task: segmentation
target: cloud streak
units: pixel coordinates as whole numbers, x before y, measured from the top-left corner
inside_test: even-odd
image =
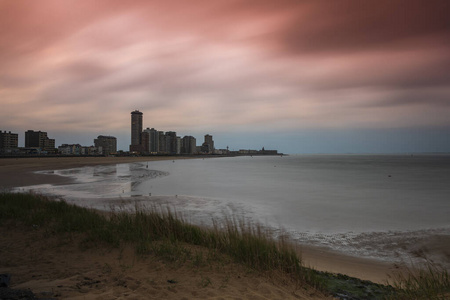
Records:
[[[18,131],[29,129],[52,131],[86,132],[94,135],[108,132],[129,133],[129,111],[138,109],[144,112],[145,125],[163,130],[220,132],[246,130],[263,133],[268,128],[284,131],[327,128],[379,128],[450,127],[450,68],[450,21],[446,14],[450,7],[449,1],[381,1],[371,2],[349,1],[229,1],[223,2],[199,1],[100,1],[90,2],[43,0],[38,2],[18,1],[0,1],[0,90],[2,126]]]

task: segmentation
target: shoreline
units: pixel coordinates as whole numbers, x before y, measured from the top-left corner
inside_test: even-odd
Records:
[[[10,188],[41,184],[68,184],[72,182],[72,178],[66,178],[58,175],[46,174],[35,174],[36,171],[69,169],[70,168],[99,165],[104,165],[139,162],[163,160],[188,159],[197,157],[84,157],[78,158],[74,157],[64,158],[18,158],[4,159],[0,160],[0,181],[3,188]],[[320,271],[326,271],[334,273],[340,273],[365,280],[369,280],[378,283],[386,283],[389,274],[398,269],[394,264],[368,258],[363,258],[339,253],[332,250],[320,247],[300,244],[298,246],[305,266],[313,268]]]
[[[71,178],[48,174],[37,174],[33,172],[39,171],[68,169],[80,167],[100,165],[106,165],[138,162],[167,160],[194,159],[198,157],[181,156],[179,157],[161,156],[147,156],[143,157],[41,157],[19,158],[4,158],[0,159],[0,188],[10,188],[43,184],[67,184],[73,181]]]

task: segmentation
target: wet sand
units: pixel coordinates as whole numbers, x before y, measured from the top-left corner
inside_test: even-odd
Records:
[[[47,183],[52,184],[62,184],[70,182],[70,179],[54,175],[33,174],[34,171],[63,169],[86,166],[146,161],[166,159],[172,160],[174,157],[86,157],[78,158],[38,158],[0,159],[0,187],[7,188]],[[23,280],[18,286],[22,288],[27,286],[33,288],[44,284],[50,286],[65,285],[58,281],[64,278],[74,283],[78,280],[78,284],[83,283],[82,274],[64,275],[68,268],[82,268],[84,275],[93,271],[96,275],[86,276],[90,278],[101,275],[99,269],[101,264],[108,264],[108,259],[112,259],[119,254],[111,252],[106,260],[105,255],[93,254],[91,259],[100,262],[95,264],[87,261],[91,253],[84,253],[80,250],[70,249],[74,252],[71,257],[63,255],[58,258],[58,253],[51,253],[46,245],[36,245],[31,248],[25,244],[10,240],[8,245],[14,244],[19,249],[9,250],[15,253],[24,251],[30,256],[30,260],[21,259],[15,263],[15,257],[10,261],[12,274],[17,268],[23,271],[20,277],[27,273],[28,269],[35,268],[33,261],[49,260],[53,273],[62,275],[49,275],[48,270],[42,269],[38,278],[30,278]],[[306,266],[310,266],[318,270],[340,273],[380,283],[385,283],[390,273],[397,268],[393,264],[385,263],[375,260],[347,256],[324,249],[315,247],[301,246],[300,248],[303,261]],[[160,281],[159,289],[170,289],[175,288],[162,279],[183,276],[189,278],[193,276],[163,266],[168,269],[157,276],[158,272],[153,273],[154,278]],[[251,280],[245,279],[249,284],[242,286],[242,280],[237,280],[237,286],[231,289],[244,289],[250,294],[243,294],[241,300],[254,297],[263,299],[265,295],[252,294],[259,290],[259,285],[252,286]],[[32,238],[28,233],[18,230],[11,237],[30,242]],[[135,281],[143,282],[151,279],[140,278],[138,273],[143,272],[145,267],[135,263],[134,267],[140,270],[134,270]],[[288,285],[282,289],[286,294],[278,298],[287,298],[294,288]],[[271,293],[276,293],[280,292],[276,286],[270,286]],[[41,253],[42,258],[32,249],[47,249]],[[219,278],[222,274],[216,274],[208,273],[209,277]],[[191,291],[190,295],[185,295],[187,299],[192,298],[196,291]],[[174,298],[181,299],[180,294],[174,293]],[[266,280],[258,277],[255,282],[261,282]],[[211,294],[209,298],[213,298],[219,296]],[[265,298],[276,298],[274,294]],[[103,294],[103,298],[108,298],[107,294]],[[302,295],[307,300],[309,296]],[[85,299],[95,299],[89,296]],[[62,251],[56,247],[55,251]],[[253,288],[257,289],[249,293]],[[193,271],[188,269],[187,273]]]
[[[10,158],[0,158],[0,188],[7,188],[34,185],[43,184],[63,184],[71,182],[71,179],[56,175],[46,174],[35,174],[34,171],[51,170],[59,170],[87,166],[113,164],[163,160],[183,159],[196,158],[194,157],[183,157],[155,156],[147,157],[62,157],[54,158],[56,157]]]

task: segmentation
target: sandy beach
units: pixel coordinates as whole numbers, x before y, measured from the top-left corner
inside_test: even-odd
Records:
[[[39,230],[28,232],[19,226],[10,227],[1,225],[1,259],[0,273],[11,273],[13,288],[29,288],[37,292],[57,291],[63,299],[103,299],[126,298],[192,299],[196,298],[219,299],[320,299],[325,296],[310,289],[305,290],[282,278],[277,279],[252,272],[240,266],[233,264],[201,270],[187,266],[171,266],[151,258],[138,258],[130,248],[112,249],[95,249],[84,252],[76,246],[76,237],[64,243],[54,238],[40,238],[46,233]],[[56,184],[67,183],[71,180],[55,175],[46,175],[32,173],[41,170],[50,170],[106,164],[126,163],[159,159],[173,159],[173,157],[82,157],[78,158],[14,158],[0,159],[0,187],[7,188],[47,183]],[[305,265],[319,270],[340,273],[384,284],[396,266],[374,260],[348,256],[315,247],[300,246],[301,254]]]
[[[35,174],[34,171],[51,170],[57,170],[64,169],[87,166],[126,163],[161,160],[173,160],[175,157],[161,156],[152,156],[148,157],[56,157],[8,158],[0,158],[0,187],[6,188],[42,184],[62,184],[70,182],[70,179],[55,175],[45,174]],[[187,159],[195,157],[178,157],[175,159]]]
[[[133,246],[125,246],[118,249],[100,246],[94,249],[80,250],[78,246],[78,238],[73,236],[64,238],[51,236],[38,229],[31,231],[19,226],[10,227],[0,226],[0,233],[2,237],[0,244],[0,254],[2,258],[0,265],[0,272],[12,274],[11,287],[15,289],[30,289],[38,297],[56,297],[60,299],[323,299],[327,297],[311,288],[306,290],[292,282],[287,278],[264,275],[232,263],[222,264],[218,263],[197,267],[190,262],[178,263],[168,263],[152,256],[136,256]]]

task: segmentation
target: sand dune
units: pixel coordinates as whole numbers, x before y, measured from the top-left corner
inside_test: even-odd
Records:
[[[12,274],[11,284],[13,289],[30,289],[38,297],[56,297],[62,299],[322,299],[327,297],[311,288],[296,285],[287,277],[261,274],[230,262],[209,263],[199,266],[194,265],[191,261],[168,263],[152,256],[137,256],[133,247],[127,246],[117,249],[101,245],[84,251],[79,248],[79,238],[75,236],[53,236],[41,229],[30,230],[22,226],[7,226],[3,224],[0,228],[0,257],[0,272]]]

